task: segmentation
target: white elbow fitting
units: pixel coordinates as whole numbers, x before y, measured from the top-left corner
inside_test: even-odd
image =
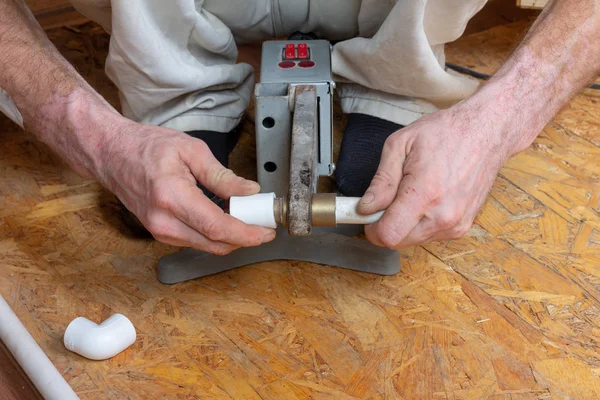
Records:
[[[136,332],[134,326],[128,318],[121,314],[114,314],[99,325],[83,317],[79,317],[73,320],[68,326],[64,335],[64,344],[67,349],[76,353],[86,358],[94,360],[104,360],[115,356],[127,348],[136,341]]]

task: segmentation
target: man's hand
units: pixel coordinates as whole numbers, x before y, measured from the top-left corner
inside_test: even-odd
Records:
[[[177,131],[137,124],[122,117],[64,60],[47,38],[22,0],[0,0],[0,83],[0,87],[11,97],[22,115],[25,127],[56,152],[74,169],[82,175],[95,177],[118,196],[121,200],[145,225],[157,239],[173,245],[193,247],[218,254],[224,254],[243,246],[255,246],[273,239],[275,235],[273,230],[246,225],[228,215],[206,198],[196,186],[197,181],[224,199],[234,195],[249,195],[259,191],[258,185],[235,176],[215,159],[204,142]]]
[[[399,248],[434,241],[456,239],[466,234],[489,191],[499,170],[508,157],[496,128],[490,131],[477,116],[458,108],[432,114],[395,133],[386,141],[378,170],[369,188],[359,205],[359,212],[368,214],[387,209],[380,222],[366,228],[367,238],[375,244],[392,248]]]
[[[214,157],[204,142],[177,131],[144,125],[126,121],[123,127],[113,134],[104,146],[100,171],[98,178],[137,216],[157,240],[172,245],[195,248],[221,255],[226,254],[240,247],[256,246],[275,239],[275,230],[247,225],[226,214],[203,194],[196,185],[197,181],[223,199],[231,197],[256,194],[261,189],[257,183],[243,179],[221,165]]]
[[[600,54],[597,50],[597,44],[600,40],[600,0],[551,0],[518,48],[491,80],[471,97],[451,108],[428,116],[391,136],[386,143],[377,175],[359,205],[359,211],[366,214],[387,209],[381,221],[367,228],[367,237],[376,244],[396,248],[439,240],[458,238],[467,232],[492,185],[500,168],[509,157],[528,147],[543,128],[570,99],[600,73]]]

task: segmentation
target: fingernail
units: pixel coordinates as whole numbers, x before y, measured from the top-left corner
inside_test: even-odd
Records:
[[[364,205],[370,204],[375,198],[375,196],[373,192],[369,191],[365,193],[365,194],[361,200],[360,203]]]

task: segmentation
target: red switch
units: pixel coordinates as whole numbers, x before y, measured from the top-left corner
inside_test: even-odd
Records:
[[[307,44],[302,43],[304,44],[298,44],[298,59],[308,59],[309,57],[308,48]]]
[[[296,46],[293,44],[287,44],[285,50],[285,54],[284,59],[296,59]]]

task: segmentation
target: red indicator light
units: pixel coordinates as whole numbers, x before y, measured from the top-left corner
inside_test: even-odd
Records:
[[[301,61],[298,65],[299,67],[304,68],[311,68],[315,66],[315,63],[312,61]]]
[[[287,69],[292,68],[296,66],[296,63],[292,61],[283,61],[278,64],[280,68]]]

